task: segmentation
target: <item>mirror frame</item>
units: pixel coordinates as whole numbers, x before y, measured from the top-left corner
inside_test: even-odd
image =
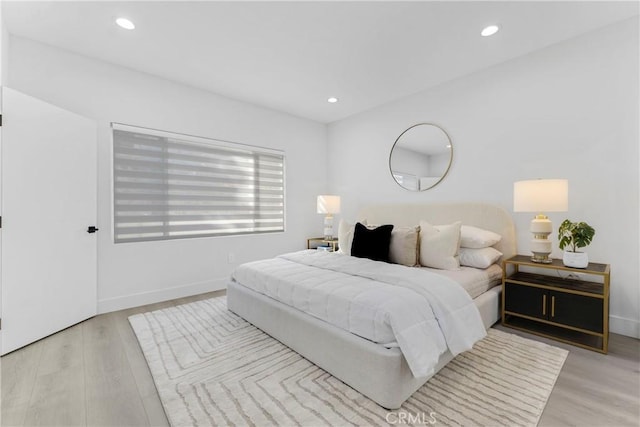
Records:
[[[447,175],[451,167],[453,160],[454,150],[451,138],[447,132],[443,128],[438,125],[428,122],[421,122],[413,125],[404,130],[396,139],[390,150],[388,163],[389,167],[389,171],[393,180],[396,184],[402,188],[407,191],[414,192],[420,192],[428,190],[433,188],[443,181]],[[423,126],[424,125],[432,126],[441,130],[444,134],[449,142],[450,148],[450,155],[449,162],[446,169],[442,175],[439,180],[429,187],[423,189],[413,190],[405,187],[398,182],[394,176],[391,164],[391,160],[394,149],[403,135],[412,129],[419,126]]]

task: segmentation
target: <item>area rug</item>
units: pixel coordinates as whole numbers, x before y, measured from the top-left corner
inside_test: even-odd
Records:
[[[137,315],[129,318],[148,363],[168,419],[173,426],[249,425],[262,426],[423,425],[500,426],[533,426],[537,424],[568,353],[562,349],[492,329],[472,350],[459,355],[407,400],[400,409],[391,411],[381,407],[228,310],[224,296]]]

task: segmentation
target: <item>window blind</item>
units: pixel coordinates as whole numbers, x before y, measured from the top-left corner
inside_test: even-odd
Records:
[[[285,200],[284,171],[284,156],[282,152],[237,144],[122,125],[113,124],[114,239],[116,243],[213,236],[276,232],[284,231]]]

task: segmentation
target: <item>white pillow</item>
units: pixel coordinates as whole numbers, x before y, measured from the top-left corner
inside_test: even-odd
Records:
[[[352,246],[355,227],[355,224],[352,224],[342,219],[341,219],[339,223],[338,238],[338,253],[342,253],[347,255],[351,255],[351,248]],[[363,225],[367,225],[367,220],[362,220],[364,221],[360,221]]]
[[[461,247],[459,251],[459,257],[460,265],[482,269],[485,269],[495,263],[501,258],[503,254],[497,250],[491,247],[474,249],[472,248],[465,248]]]
[[[441,225],[436,227],[425,221],[420,221],[420,254],[419,259],[421,265],[434,268],[448,270],[458,270],[460,266],[458,255],[460,240],[460,236],[461,222],[456,222],[450,225]]]
[[[493,246],[501,240],[502,236],[489,230],[486,230],[472,226],[462,225],[461,230],[461,236],[460,247],[467,248],[485,248]]]

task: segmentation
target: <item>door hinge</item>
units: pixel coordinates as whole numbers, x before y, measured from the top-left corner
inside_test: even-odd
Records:
[[[2,125],[2,114],[0,114],[0,128]]]
[[[2,320],[0,317],[0,331],[2,328]]]
[[[2,216],[0,216],[0,228],[2,228]]]

